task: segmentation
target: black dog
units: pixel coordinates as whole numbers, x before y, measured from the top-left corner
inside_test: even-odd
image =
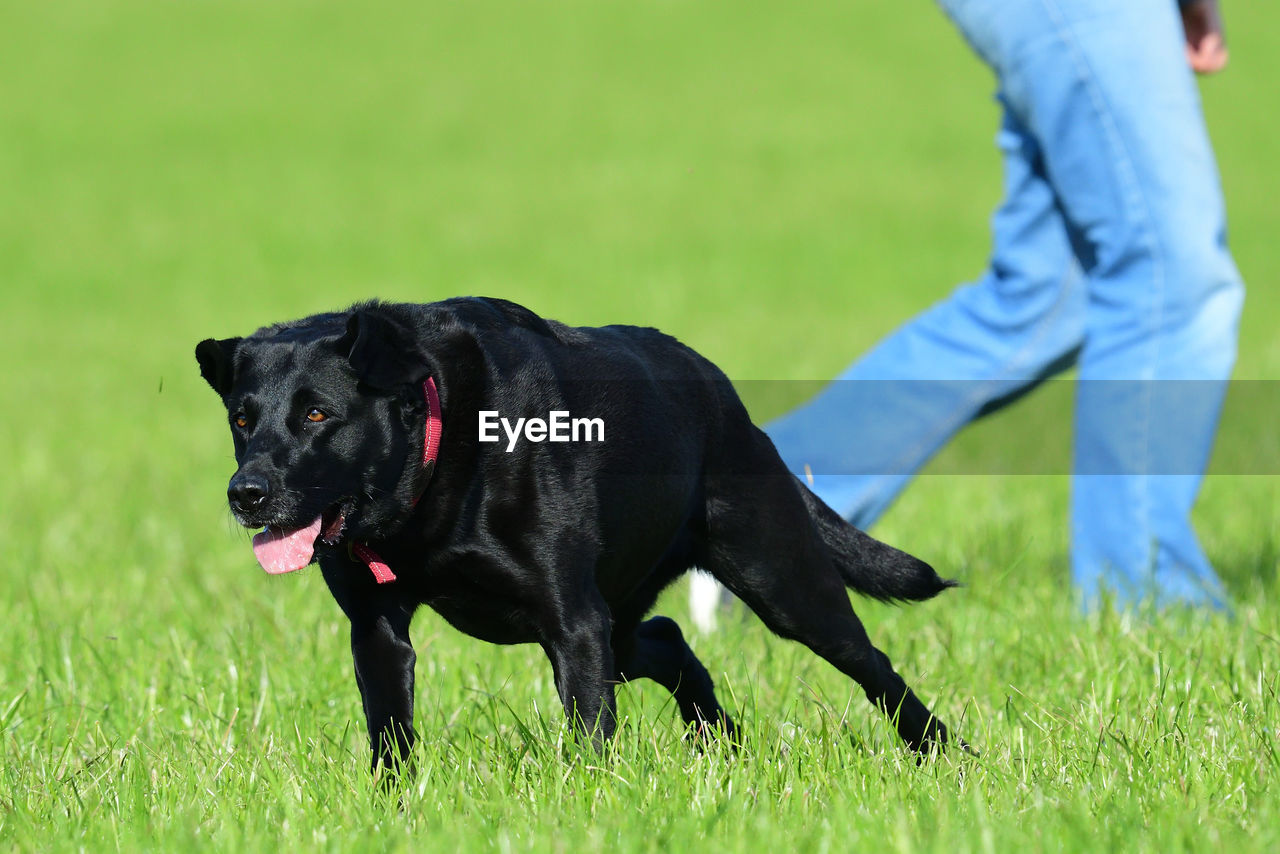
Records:
[[[318,558],[325,581],[352,625],[351,644],[376,766],[406,761],[412,744],[415,654],[408,632],[414,609],[425,603],[467,634],[496,643],[538,642],[550,658],[558,691],[570,720],[599,745],[616,729],[614,683],[647,676],[670,689],[687,724],[732,726],[715,696],[710,677],[669,618],[642,620],[661,590],[695,564],[711,573],[752,608],[776,634],[802,642],[859,683],[871,701],[892,716],[901,737],[918,752],[947,742],[947,732],[872,644],[851,607],[845,586],[881,600],[924,600],[951,586],[926,564],[869,537],[837,516],[786,470],[769,439],[753,424],[727,378],[706,359],[657,330],[632,327],[572,328],[502,300],[466,298],[425,305],[369,303],[259,330],[252,337],[202,341],[195,350],[203,375],[227,405],[239,468],[227,488],[233,514],[246,527],[266,527],[254,540],[254,550],[267,572],[295,571]]]

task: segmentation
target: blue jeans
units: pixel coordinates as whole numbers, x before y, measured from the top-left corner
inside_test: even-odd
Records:
[[[1174,0],[946,0],[942,4],[973,47],[996,74],[1003,118],[997,141],[1004,158],[1005,196],[993,218],[993,250],[987,271],[890,335],[807,404],[773,422],[766,430],[795,474],[811,473],[816,494],[860,527],[871,525],[924,463],[963,425],[1020,390],[1073,362],[1079,367],[1073,427],[1071,558],[1073,579],[1087,603],[1106,590],[1123,604],[1154,596],[1159,603],[1223,604],[1222,589],[1188,519],[1210,452],[1234,351],[1244,288],[1226,245],[1224,204],[1193,76],[1188,69]]]

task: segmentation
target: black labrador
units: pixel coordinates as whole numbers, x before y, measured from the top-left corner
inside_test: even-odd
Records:
[[[726,376],[706,359],[657,330],[625,326],[571,328],[501,299],[461,298],[426,305],[371,303],[260,329],[250,337],[203,341],[195,348],[202,374],[226,404],[238,467],[227,488],[232,513],[244,527],[265,528],[253,541],[262,568],[278,574],[319,562],[326,583],[352,624],[351,645],[376,767],[406,762],[412,745],[415,653],[408,633],[412,615],[424,602],[463,632],[497,644],[539,642],[551,661],[558,693],[573,724],[599,746],[615,732],[615,683],[646,676],[670,689],[688,726],[732,728],[706,672],[670,618],[643,619],[662,589],[695,565],[709,572],[755,611],[774,633],[803,643],[858,683],[872,703],[891,715],[901,738],[917,752],[944,745],[949,734],[873,645],[851,607],[846,587],[880,600],[923,600],[953,585],[925,563],[869,537],[839,517],[787,471],[768,437],[753,424]]]

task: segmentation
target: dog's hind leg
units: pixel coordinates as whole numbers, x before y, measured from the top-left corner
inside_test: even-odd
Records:
[[[705,734],[708,726],[719,726],[730,737],[734,732],[733,723],[718,702],[710,675],[687,644],[678,625],[667,617],[658,616],[641,623],[629,637],[619,638],[615,633],[614,648],[618,663],[618,680],[623,681],[646,677],[664,686],[673,695],[685,723],[695,728],[700,735]]]
[[[702,565],[753,609],[774,633],[803,643],[859,684],[870,701],[891,717],[900,736],[913,750],[922,752],[948,741],[947,729],[916,696],[895,671],[886,655],[873,646],[850,604],[845,582],[789,475],[722,479],[709,493],[709,536]]]
[[[678,624],[668,617],[660,616],[641,622],[664,588],[687,571],[691,565],[695,539],[686,531],[670,548],[641,584],[614,606],[613,647],[617,668],[616,679],[622,682],[645,678],[655,681],[671,692],[684,721],[700,735],[708,735],[708,726],[717,726],[726,734],[732,736],[735,730],[732,722],[717,700],[710,675],[689,646]]]

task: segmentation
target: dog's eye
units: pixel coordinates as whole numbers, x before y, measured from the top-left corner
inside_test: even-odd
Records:
[[[247,416],[243,413],[237,413],[233,418],[233,422],[235,426],[242,429],[246,427],[248,423]]]
[[[316,423],[323,422],[328,418],[327,414],[317,408],[312,408],[308,411],[306,416],[309,421]]]

